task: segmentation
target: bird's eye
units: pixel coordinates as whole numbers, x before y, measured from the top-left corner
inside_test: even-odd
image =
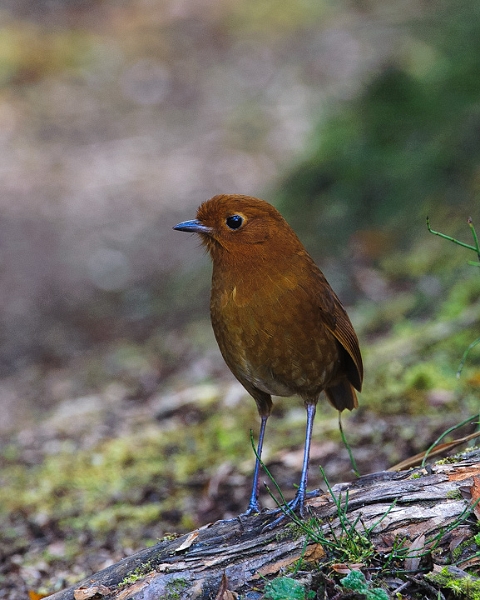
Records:
[[[231,216],[226,219],[226,224],[230,229],[234,230],[239,229],[242,225],[244,221],[243,217],[239,215],[236,214]]]

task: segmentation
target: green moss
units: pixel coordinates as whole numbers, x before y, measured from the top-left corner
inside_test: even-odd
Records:
[[[182,594],[183,590],[188,587],[189,583],[186,579],[182,578],[178,578],[173,580],[167,584],[167,595],[164,600],[179,600],[183,597]]]
[[[457,460],[460,458],[456,455],[451,455],[453,456],[446,457],[438,460],[434,463],[438,465],[443,465],[454,464],[459,461]]]
[[[470,576],[458,577],[447,566],[438,573],[430,573],[426,575],[426,578],[440,587],[451,591],[455,596],[469,600],[480,600],[480,579],[474,579]]]
[[[188,426],[188,435],[179,435],[178,429],[165,429],[153,424],[122,438],[105,440],[92,449],[77,451],[71,442],[61,443],[57,454],[46,456],[43,463],[28,468],[16,462],[14,453],[7,449],[0,480],[0,522],[7,519],[9,514],[25,511],[34,519],[56,523],[65,531],[89,531],[102,534],[114,530],[122,537],[124,545],[140,530],[161,524],[162,514],[171,511],[179,513],[180,527],[187,531],[197,525],[189,511],[190,489],[185,484],[203,473],[207,479],[209,468],[226,460],[236,462],[249,454],[248,431],[239,427],[234,416],[219,410],[213,410],[213,416],[207,421]],[[153,488],[155,494],[151,501],[147,499]],[[209,402],[217,401],[214,396]]]
[[[160,541],[163,542],[167,542],[172,541],[178,538],[179,536],[179,534],[173,533],[168,533],[164,535]]]
[[[475,537],[470,537],[459,544],[453,549],[452,554],[453,559],[455,562],[461,559],[463,553],[470,556],[475,553],[475,546],[480,546]]]
[[[128,576],[124,578],[120,584],[122,586],[130,585],[136,582],[141,579],[147,574],[153,570],[152,566],[151,561],[147,561],[145,564],[138,567]]]
[[[457,489],[453,489],[455,490],[451,490],[446,493],[446,498],[453,499],[462,499],[462,496],[459,490]]]

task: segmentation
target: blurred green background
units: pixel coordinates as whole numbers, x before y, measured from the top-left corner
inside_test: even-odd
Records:
[[[217,193],[249,193],[274,203],[293,226],[346,305],[359,335],[367,367],[360,410],[349,416],[347,429],[362,471],[379,470],[429,446],[445,428],[478,411],[479,347],[471,352],[460,380],[455,374],[465,348],[479,335],[480,283],[478,269],[466,263],[476,255],[428,234],[425,221],[430,216],[432,227],[471,243],[467,217],[479,220],[480,150],[480,4],[473,0],[394,1],[150,0],[4,0],[0,6],[0,453],[0,519],[6,532],[4,555],[19,556],[14,582],[10,562],[0,574],[4,588],[61,586],[166,534],[239,512],[244,506],[253,459],[247,431],[258,426],[254,404],[238,388],[220,358],[208,321],[210,264],[195,238],[171,230],[177,221],[194,217],[198,204]],[[297,481],[305,414],[298,402],[276,404],[266,455],[284,490]],[[328,410],[317,418],[315,462],[321,462],[333,481],[352,476],[348,458],[339,441],[335,414]]]

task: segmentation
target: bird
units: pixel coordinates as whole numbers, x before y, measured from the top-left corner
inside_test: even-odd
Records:
[[[242,194],[219,194],[202,203],[197,210],[196,218],[174,225],[174,230],[198,234],[213,262],[210,304],[211,321],[215,337],[224,360],[232,373],[255,401],[261,419],[251,494],[245,516],[260,513],[259,480],[262,452],[267,421],[272,411],[272,396],[289,397],[297,395],[303,400],[307,415],[303,461],[300,481],[294,497],[286,506],[301,517],[306,515],[305,504],[312,429],[318,400],[322,392],[337,411],[351,410],[359,406],[356,391],[361,391],[363,378],[363,364],[357,336],[346,312],[337,296],[291,227],[274,206],[263,200]]]

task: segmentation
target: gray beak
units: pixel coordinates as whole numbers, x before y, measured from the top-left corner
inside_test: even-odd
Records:
[[[173,227],[174,230],[189,232],[208,234],[211,233],[211,228],[204,225],[198,220],[194,219],[195,220],[190,220],[182,222],[178,224]]]

